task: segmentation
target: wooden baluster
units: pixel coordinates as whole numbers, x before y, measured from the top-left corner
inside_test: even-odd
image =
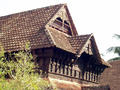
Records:
[[[66,76],[67,74],[67,68],[66,64],[64,68],[65,74]]]
[[[53,58],[53,72],[55,72],[55,66],[56,64]]]
[[[52,64],[52,60],[50,58],[49,68],[49,72],[52,72],[52,67],[53,69]]]
[[[68,75],[71,76],[71,67],[69,65],[68,70]]]
[[[79,73],[80,72],[76,71],[76,78],[79,78]]]

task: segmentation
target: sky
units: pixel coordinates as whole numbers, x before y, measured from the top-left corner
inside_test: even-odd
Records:
[[[107,61],[107,60],[116,56],[117,55],[115,55],[111,53],[107,53],[107,49],[112,46],[120,46],[120,40],[116,40],[113,36],[115,34],[120,34],[120,0],[1,0],[0,5],[0,16],[3,16],[19,12],[30,10],[47,6],[58,4],[62,3],[62,4],[66,3],[70,12],[71,16],[79,34],[80,35],[84,34],[88,34],[93,33],[96,40],[96,41],[100,54],[104,54],[101,57]]]

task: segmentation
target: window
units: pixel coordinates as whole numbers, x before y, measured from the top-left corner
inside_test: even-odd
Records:
[[[55,19],[57,20],[54,21],[54,24],[61,26],[62,26],[63,20],[59,17]]]
[[[60,17],[57,17],[53,23],[52,22],[52,27],[58,30],[68,34],[71,35],[71,31],[70,26],[68,22],[69,21],[64,20]]]

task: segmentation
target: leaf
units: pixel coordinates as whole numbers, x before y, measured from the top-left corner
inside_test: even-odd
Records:
[[[120,35],[118,34],[114,34],[113,38],[114,36],[116,39],[120,39]]]
[[[120,57],[120,47],[118,46],[114,47],[111,47],[107,49],[108,52],[112,52],[119,55]]]

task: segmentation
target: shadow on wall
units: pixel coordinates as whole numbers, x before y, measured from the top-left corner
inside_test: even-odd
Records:
[[[81,90],[110,90],[110,89],[109,85],[105,85],[103,86],[92,86],[82,87]]]

